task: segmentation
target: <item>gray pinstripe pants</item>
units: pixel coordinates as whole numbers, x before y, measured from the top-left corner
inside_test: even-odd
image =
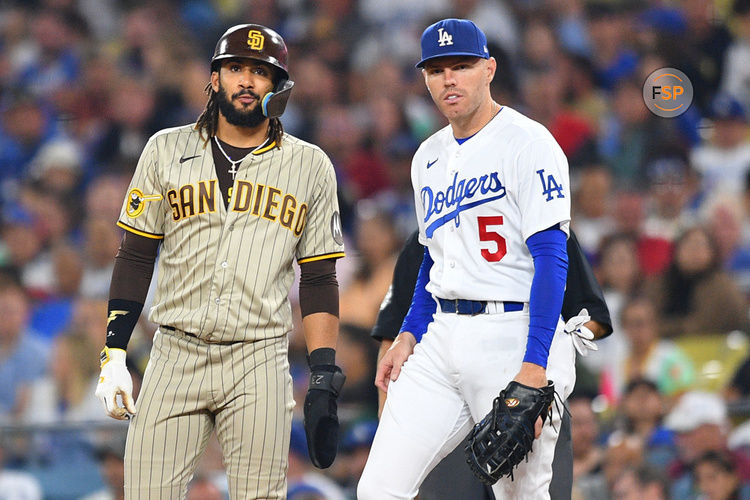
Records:
[[[188,484],[211,433],[215,428],[228,474],[231,498],[241,499],[284,499],[286,495],[286,475],[291,423],[294,404],[287,355],[287,336],[255,342],[209,343],[179,331],[165,331],[157,331],[141,390],[136,405],[137,414],[130,423],[125,454],[125,491],[127,499],[175,499],[184,498]]]

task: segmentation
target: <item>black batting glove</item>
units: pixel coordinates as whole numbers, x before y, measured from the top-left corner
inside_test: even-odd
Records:
[[[332,464],[336,456],[338,444],[339,424],[337,413],[337,398],[346,378],[339,367],[335,365],[335,350],[330,348],[319,348],[311,352],[308,359],[311,371],[310,382],[304,405],[304,424],[307,440],[309,455],[313,464],[317,467],[322,469],[327,468]]]

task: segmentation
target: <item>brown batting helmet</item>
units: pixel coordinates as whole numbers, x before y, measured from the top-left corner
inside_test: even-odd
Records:
[[[264,26],[255,24],[242,24],[231,27],[222,35],[217,44],[211,61],[212,71],[217,71],[217,61],[233,58],[248,58],[263,61],[279,69],[281,75],[274,92],[270,92],[263,97],[261,103],[264,115],[272,118],[280,116],[284,110],[294,82],[290,80],[287,66],[288,52],[286,45],[282,37],[273,30]]]

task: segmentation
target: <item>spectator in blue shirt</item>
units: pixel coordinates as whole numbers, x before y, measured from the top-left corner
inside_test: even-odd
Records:
[[[29,306],[28,300],[22,288],[13,283],[2,283],[0,288],[0,381],[0,421],[13,419],[22,414],[28,401],[30,384],[42,376],[46,365],[47,350],[42,343],[33,337],[28,328]]]

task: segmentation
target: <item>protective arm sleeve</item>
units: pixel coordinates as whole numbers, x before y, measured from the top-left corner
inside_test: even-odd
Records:
[[[339,318],[339,291],[336,273],[336,259],[323,259],[323,260],[300,263],[299,301],[302,317],[319,312],[326,312]]]
[[[568,262],[566,247],[566,234],[556,226],[534,234],[527,239],[527,245],[533,259],[535,271],[531,286],[529,307],[530,315],[529,331],[524,362],[530,362],[546,368],[551,344],[560,315],[566,283]]]
[[[125,350],[142,310],[151,280],[160,240],[151,239],[126,231],[116,256],[110,288],[110,299],[108,305],[108,318],[106,342],[107,347]]]
[[[402,325],[400,332],[408,331],[413,334],[419,343],[428,326],[436,310],[436,304],[431,295],[426,289],[431,268],[434,263],[429,253],[429,250],[425,246],[424,255],[418,274],[411,305]]]

